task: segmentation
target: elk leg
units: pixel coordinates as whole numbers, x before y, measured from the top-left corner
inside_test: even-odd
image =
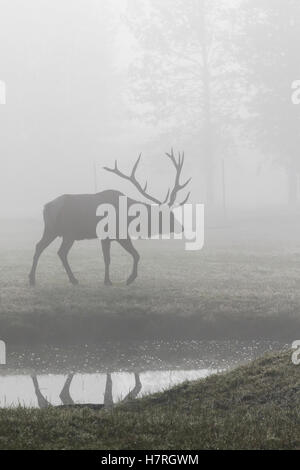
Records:
[[[105,266],[105,277],[104,284],[107,286],[111,286],[112,284],[111,280],[110,279],[109,269],[110,265],[110,254],[111,240],[107,238],[108,239],[101,240],[103,255]]]
[[[31,270],[29,276],[29,281],[31,286],[35,286],[36,276],[36,271],[39,258],[44,250],[54,241],[57,236],[49,233],[44,232],[43,236],[36,246],[35,253],[33,258],[33,262]]]
[[[140,392],[142,388],[142,385],[140,379],[139,373],[135,373],[135,386],[125,397],[125,398],[121,401],[124,402],[135,399]]]
[[[51,406],[47,399],[44,397],[45,396],[41,393],[36,374],[35,376],[34,374],[33,376],[31,376],[33,383],[38,403],[39,408],[43,409],[48,407]]]
[[[74,403],[74,402],[70,394],[70,387],[74,374],[72,373],[70,374],[69,374],[67,378],[63,388],[59,396],[61,400],[63,405],[73,405]]]
[[[70,281],[73,285],[77,285],[78,281],[73,274],[73,273],[68,262],[67,256],[70,250],[74,243],[74,239],[69,239],[63,238],[63,240],[60,248],[58,252],[58,256],[59,256],[65,269],[67,274]]]
[[[107,373],[106,385],[105,389],[104,398],[104,407],[107,408],[111,408],[113,405],[112,386],[112,381],[111,374],[109,373]]]
[[[126,238],[128,239],[121,239],[117,240],[120,244],[126,251],[132,255],[133,259],[133,269],[131,274],[127,280],[125,284],[129,285],[135,280],[138,274],[138,270],[137,270],[140,257],[138,252],[137,251],[134,247],[130,238]]]

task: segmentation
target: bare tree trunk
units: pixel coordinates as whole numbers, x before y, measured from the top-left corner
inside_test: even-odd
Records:
[[[213,138],[213,132],[211,114],[211,78],[208,59],[208,46],[206,20],[206,0],[196,0],[197,1],[199,20],[199,36],[201,43],[202,71],[203,101],[203,133],[204,143],[203,150],[205,153],[206,199],[206,203],[211,205],[214,204],[214,161]]]

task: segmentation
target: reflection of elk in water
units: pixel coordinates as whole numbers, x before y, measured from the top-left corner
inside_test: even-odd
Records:
[[[46,408],[50,406],[52,406],[51,405],[43,395],[40,390],[39,384],[38,383],[37,376],[34,375],[31,377],[32,379],[38,403],[39,408]]]
[[[75,404],[70,394],[70,388],[72,380],[73,380],[74,374],[69,374],[64,385],[62,390],[59,396],[64,407],[86,407],[96,409],[106,408],[107,409],[113,407],[114,404],[112,394],[112,383],[111,374],[107,372],[106,379],[106,384],[104,396],[104,404]],[[38,403],[39,408],[46,408],[52,406],[49,401],[45,398],[41,392],[38,381],[36,375],[32,375],[32,379]],[[136,398],[142,389],[142,385],[140,380],[139,373],[135,373],[135,385],[133,389],[129,392],[121,402],[125,402]]]
[[[73,405],[74,403],[73,399],[71,398],[70,391],[70,386],[74,376],[74,374],[72,373],[68,375],[68,376],[61,392],[59,396],[61,400],[62,404],[67,405]]]
[[[115,190],[108,190],[92,195],[63,195],[45,205],[44,212],[44,233],[41,239],[37,244],[29,277],[30,285],[35,285],[37,264],[42,252],[58,237],[62,237],[62,243],[58,253],[70,281],[74,285],[78,284],[68,262],[68,254],[76,240],[97,239],[97,223],[106,216],[96,216],[99,205],[108,204],[114,207],[116,214],[116,241],[133,257],[133,270],[127,281],[127,286],[136,280],[139,255],[133,245],[128,232],[128,225],[136,216],[128,217],[126,238],[119,236],[119,199],[123,194]],[[164,201],[159,200],[147,193],[147,182],[143,187],[136,178],[136,172],[141,156],[137,160],[130,175],[126,175],[119,170],[116,162],[114,168],[105,168],[106,170],[115,174],[123,179],[130,181],[144,197],[153,203],[159,205],[166,204],[170,209],[176,202],[177,193],[188,185],[190,179],[181,185],[180,178],[184,163],[184,154],[180,155],[176,160],[173,150],[170,154],[166,154],[171,161],[176,170],[176,175],[173,189],[168,191]],[[109,273],[111,238],[101,239],[105,268],[105,285],[111,285]],[[174,213],[170,213],[170,233],[174,233],[175,227]],[[147,208],[148,218],[148,225],[151,225],[151,204],[141,203]],[[127,210],[138,201],[127,198]],[[159,223],[159,235],[163,233],[163,224]],[[181,204],[185,204],[189,197],[189,193],[186,198]],[[149,231],[154,232],[148,226]]]
[[[140,379],[139,373],[135,373],[135,386],[125,397],[122,401],[123,402],[125,402],[136,398],[140,392],[142,388],[142,385]]]

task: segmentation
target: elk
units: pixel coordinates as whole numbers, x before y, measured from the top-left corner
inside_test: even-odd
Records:
[[[62,243],[57,253],[64,267],[70,282],[74,285],[78,284],[68,262],[68,254],[75,241],[98,238],[96,233],[97,225],[101,217],[97,215],[97,208],[102,204],[111,204],[118,215],[119,209],[119,197],[125,195],[116,190],[106,190],[95,194],[63,195],[46,204],[44,208],[44,232],[41,240],[37,243],[29,278],[30,285],[34,287],[36,280],[36,271],[39,259],[43,251],[58,237],[62,237]],[[183,153],[176,158],[172,148],[171,153],[166,153],[176,171],[173,189],[168,191],[165,199],[161,201],[147,192],[147,182],[143,187],[136,178],[136,172],[141,159],[141,153],[128,176],[119,170],[117,160],[113,168],[103,167],[107,171],[113,173],[119,177],[132,183],[142,196],[153,204],[160,205],[167,204],[171,209],[175,204],[178,192],[185,188],[191,182],[191,177],[182,184],[180,180],[185,158]],[[113,239],[107,238],[101,240],[103,254],[105,266],[105,274],[104,285],[112,285],[109,272],[110,262],[110,250],[112,241],[116,241],[133,257],[133,269],[125,284],[130,285],[136,278],[138,274],[138,264],[140,257],[133,245],[128,232],[126,239],[117,237]],[[174,215],[171,211],[170,230],[172,234],[175,229],[175,222]],[[127,197],[128,207],[139,202]],[[151,204],[141,203],[146,206],[150,218],[151,210]],[[180,205],[184,205],[189,200],[189,193]],[[159,235],[163,232],[160,224]]]

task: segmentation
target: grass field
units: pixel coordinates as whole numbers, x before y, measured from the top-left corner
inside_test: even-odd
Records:
[[[56,253],[59,246],[58,240],[42,255],[37,275],[37,287],[33,289],[28,286],[27,279],[35,243],[39,239],[42,228],[41,223],[32,221],[8,222],[2,221],[0,239],[0,277],[1,281],[0,314],[0,337],[12,343],[44,342],[57,343],[95,341],[105,338],[137,338],[141,339],[162,338],[201,338],[205,339],[242,338],[280,338],[288,341],[294,340],[300,330],[300,226],[296,218],[283,217],[279,219],[274,216],[268,219],[264,217],[258,220],[239,219],[207,228],[205,249],[198,252],[186,252],[181,242],[138,241],[136,245],[141,255],[138,280],[131,286],[125,287],[124,282],[131,269],[131,258],[116,244],[112,250],[111,277],[115,284],[112,288],[103,287],[104,267],[101,251],[97,240],[77,243],[70,254],[70,263],[81,284],[75,287],[69,284]]]
[[[65,409],[49,408],[44,410],[22,409],[0,409],[0,449],[7,449],[156,449],[300,449],[300,383],[299,366],[292,365],[290,353],[268,356],[224,374],[211,376],[204,380],[183,384],[163,393],[150,396],[121,405],[111,410],[95,411],[88,409]]]

